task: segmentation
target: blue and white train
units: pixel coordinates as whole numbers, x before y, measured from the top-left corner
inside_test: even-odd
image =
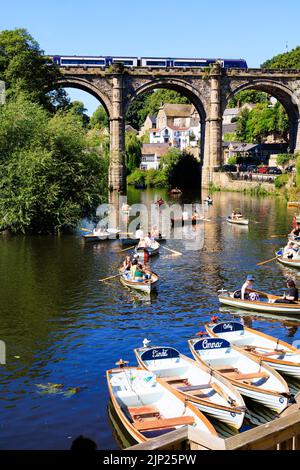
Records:
[[[64,67],[108,67],[114,63],[121,63],[126,67],[137,67],[166,68],[193,68],[206,67],[213,63],[218,62],[224,68],[239,68],[244,69],[248,68],[246,61],[243,59],[223,59],[187,58],[173,58],[137,57],[121,57],[99,56],[63,56],[55,55],[50,57],[57,66]]]

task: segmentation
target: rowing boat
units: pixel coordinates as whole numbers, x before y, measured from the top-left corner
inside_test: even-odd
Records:
[[[183,397],[205,413],[224,422],[237,430],[241,427],[245,413],[245,405],[241,396],[229,382],[215,372],[211,374],[211,370],[205,364],[201,364],[179,353],[176,349],[168,347],[143,347],[134,350],[139,365],[144,368],[152,372],[158,377],[166,382],[174,389],[181,393]]]
[[[155,242],[154,241],[153,246],[144,247],[142,246],[137,246],[135,249],[135,253],[138,254],[139,257],[142,258],[145,256],[145,252],[147,257],[152,257],[159,254],[159,250],[160,246],[159,243]]]
[[[206,330],[210,336],[216,336],[227,340],[233,345],[246,351],[262,360],[280,372],[300,379],[300,351],[296,348],[289,344],[259,331],[246,327],[240,323],[236,322],[225,322],[214,324],[206,324]]]
[[[189,345],[192,353],[196,360],[205,364],[231,382],[241,394],[250,398],[279,413],[283,411],[288,405],[290,394],[288,386],[284,379],[274,369],[248,353],[240,350],[230,344],[227,340],[219,338],[205,338],[201,339],[193,339],[189,340]]]
[[[155,375],[143,369],[136,367],[120,367],[106,371],[107,382],[110,396],[113,407],[121,422],[135,443],[139,443],[147,441],[152,438],[157,437],[180,428],[186,425],[191,425],[196,429],[204,432],[211,436],[217,436],[217,433],[213,426],[201,412],[190,403],[186,402],[179,393],[175,391],[165,382],[155,377]]]
[[[275,253],[277,258],[276,259],[282,264],[291,267],[299,269],[300,267],[300,256],[298,255],[294,258],[288,258],[284,256],[283,255],[281,250]]]
[[[116,229],[111,229],[109,228],[105,230],[92,230],[91,233],[86,234],[82,236],[85,241],[94,241],[94,242],[112,239],[116,239],[118,236],[120,232],[120,230]]]
[[[299,209],[300,205],[300,202],[296,201],[288,201],[287,204],[288,207],[298,207]]]
[[[249,224],[249,220],[248,219],[240,218],[241,217],[237,218],[231,218],[231,216],[228,216],[226,220],[228,220],[226,221],[233,224],[242,225],[247,225]]]
[[[121,241],[122,246],[133,246],[138,244],[139,242],[140,244],[140,238],[119,238],[120,243]],[[166,241],[166,239],[161,237],[156,237],[153,239],[157,242],[161,243]]]
[[[120,278],[120,282],[125,286],[129,288],[141,291],[145,293],[149,294],[153,291],[157,284],[159,279],[158,275],[150,271],[146,271],[146,272],[150,277],[149,279],[137,280],[131,280],[131,277],[129,272],[125,272],[121,273]]]
[[[259,300],[242,299],[234,297],[235,292],[230,292],[223,289],[218,296],[219,300],[221,304],[241,309],[255,311],[259,312],[278,313],[296,314],[300,314],[300,301],[295,301],[292,303],[287,303],[275,302],[275,300],[280,300],[282,297],[255,290],[250,291],[257,293],[259,297]]]

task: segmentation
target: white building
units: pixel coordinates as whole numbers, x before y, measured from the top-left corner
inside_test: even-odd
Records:
[[[155,169],[159,169],[160,160],[163,155],[167,153],[170,148],[169,143],[159,143],[153,144],[143,144],[142,149],[142,158],[140,166],[140,169],[144,170]]]

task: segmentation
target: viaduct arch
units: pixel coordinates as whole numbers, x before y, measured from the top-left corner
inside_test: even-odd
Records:
[[[129,69],[119,63],[115,63],[108,69],[100,70],[95,68],[69,67],[61,69],[63,76],[56,84],[61,87],[73,87],[89,92],[101,102],[106,110],[110,123],[110,156],[109,185],[111,192],[126,193],[125,148],[125,118],[127,110],[136,97],[143,93],[159,88],[168,88],[179,92],[187,97],[194,105],[200,117],[201,131],[201,140],[202,182],[204,186],[213,181],[214,175],[214,169],[222,163],[222,119],[223,113],[230,99],[240,91],[250,89],[263,91],[277,98],[284,106],[288,114],[290,125],[290,151],[300,151],[300,71],[290,70],[232,69],[225,70],[217,63],[207,69],[156,69],[136,67]]]

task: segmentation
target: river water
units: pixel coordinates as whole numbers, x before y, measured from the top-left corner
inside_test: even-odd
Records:
[[[234,193],[214,193],[214,204],[205,209],[204,240],[199,248],[188,252],[181,240],[168,240],[165,246],[183,252],[183,256],[173,256],[165,249],[153,262],[153,270],[162,277],[156,294],[152,299],[126,290],[116,279],[100,284],[99,279],[114,274],[123,258],[119,253],[119,241],[84,244],[80,236],[74,235],[57,237],[34,236],[0,237],[0,340],[5,341],[7,350],[6,365],[0,365],[0,449],[68,449],[73,439],[80,434],[87,435],[96,441],[99,449],[117,449],[117,444],[107,415],[108,397],[105,373],[121,357],[135,364],[133,348],[142,345],[143,338],[151,339],[153,344],[170,345],[190,356],[186,340],[203,328],[202,323],[210,319],[211,315],[218,313],[220,320],[238,318],[226,310],[220,313],[216,290],[223,288],[239,288],[247,274],[254,274],[256,288],[276,293],[283,293],[285,276],[292,276],[299,284],[297,271],[289,270],[274,262],[258,267],[256,263],[273,257],[275,249],[281,246],[285,239],[271,236],[285,234],[290,229],[293,210],[286,208],[286,201],[276,198],[260,198]],[[253,327],[290,342],[300,339],[297,321],[248,316]],[[130,203],[141,201],[150,203],[161,197],[168,199],[164,191],[144,191],[130,190],[128,197]],[[234,208],[239,208],[250,220],[249,227],[233,226],[226,222],[226,217]],[[178,202],[191,202],[191,196],[174,200]]]

